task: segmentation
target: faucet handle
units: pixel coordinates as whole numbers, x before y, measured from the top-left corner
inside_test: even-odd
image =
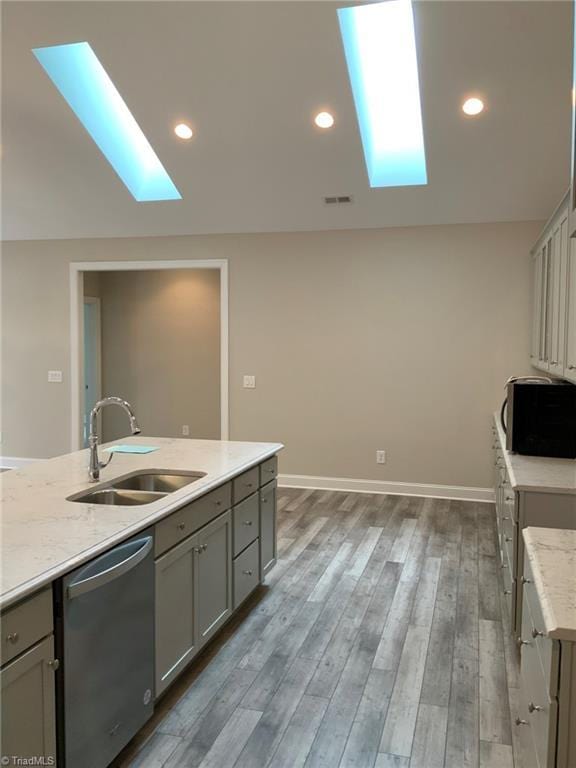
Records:
[[[99,467],[99,469],[103,469],[109,465],[112,460],[114,456],[114,452],[110,452],[109,457],[107,461],[98,461]]]

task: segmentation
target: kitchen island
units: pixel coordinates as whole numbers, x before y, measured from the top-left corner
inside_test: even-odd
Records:
[[[141,547],[124,562],[142,560],[146,542],[149,579],[141,582],[149,600],[149,615],[138,620],[151,630],[147,649],[137,649],[150,663],[140,703],[148,717],[153,710],[154,699],[163,693],[256,588],[276,561],[276,456],[282,444],[133,437],[122,440],[124,444],[156,447],[156,451],[145,454],[118,453],[96,486],[87,476],[88,454],[87,450],[45,461],[2,475],[2,554],[0,600],[2,611],[2,756],[52,757],[58,752],[59,765],[105,766],[133,735],[126,726],[130,718],[101,706],[101,734],[81,727],[79,745],[72,750],[73,734],[67,732],[68,720],[76,717],[79,704],[67,707],[66,700],[76,696],[78,680],[72,680],[76,637],[75,616],[67,617],[68,605],[74,594],[76,607],[84,604],[88,614],[98,580],[102,585],[100,606],[110,606],[110,616],[120,622],[132,613],[126,605],[121,613],[114,596],[129,594],[116,580],[116,592],[105,597],[111,581],[102,565],[95,579],[96,566],[124,547]],[[132,505],[81,502],[76,497],[135,473],[187,475],[187,485],[148,502]],[[95,690],[86,691],[86,700],[101,700],[107,692],[96,689],[107,663],[97,656],[111,630],[112,620],[94,624],[85,647],[93,649],[82,669],[83,686],[94,680]],[[111,646],[116,665],[124,658],[126,669],[137,654],[124,642]],[[111,569],[119,573],[130,570],[119,559]],[[113,735],[115,739],[104,750],[94,750]],[[114,704],[122,694],[122,683],[114,693]],[[70,579],[82,575],[72,592]],[[132,572],[132,579],[145,565],[144,561]]]

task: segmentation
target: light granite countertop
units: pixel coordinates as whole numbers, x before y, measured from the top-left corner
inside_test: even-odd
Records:
[[[191,501],[245,470],[276,454],[283,448],[282,444],[141,437],[129,437],[108,445],[132,443],[157,446],[159,450],[146,454],[115,454],[112,463],[102,471],[100,483],[106,483],[116,477],[141,469],[183,470],[205,472],[205,476],[178,491],[148,505],[128,506],[93,505],[67,501],[67,496],[96,487],[88,478],[88,451],[84,450],[32,464],[24,469],[0,473],[0,535],[1,557],[0,608],[4,608],[51,582],[81,564],[161,519],[182,505]]]
[[[576,642],[576,531],[550,528],[528,527],[523,530],[525,548],[534,578],[534,583],[540,602],[547,635],[555,639]]]
[[[513,490],[552,493],[576,494],[576,460],[568,459],[559,459],[527,456],[511,453],[506,450],[506,437],[500,421],[499,414],[494,413],[494,419],[497,433],[503,452],[507,470]]]

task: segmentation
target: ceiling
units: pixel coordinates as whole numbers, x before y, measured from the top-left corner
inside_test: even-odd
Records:
[[[2,2],[2,239],[24,239],[310,230],[546,219],[568,185],[571,70],[571,4],[567,2],[415,2],[415,15],[429,181],[428,187],[369,189],[335,11],[345,2],[202,2]],[[180,202],[136,203],[30,53],[36,47],[85,40],[89,41],[184,197]],[[488,108],[480,118],[464,118],[459,105],[470,92],[484,95]],[[322,132],[311,123],[319,108],[328,108],[337,118],[333,130]],[[196,133],[189,143],[176,140],[171,128],[178,119],[190,120]],[[353,195],[352,205],[326,206],[322,198],[328,195]]]

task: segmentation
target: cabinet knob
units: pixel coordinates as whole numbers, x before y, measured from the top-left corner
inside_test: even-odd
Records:
[[[246,483],[246,487],[248,488],[252,488],[253,487],[253,483]]]
[[[512,496],[505,496],[505,500],[508,502],[514,501],[514,497]]]
[[[518,646],[520,647],[525,646],[529,646],[533,644],[530,641],[519,638],[517,642]]]
[[[502,569],[504,569],[508,568],[508,564],[506,563],[502,563],[501,566]]]
[[[17,643],[19,640],[19,634],[18,632],[8,633],[6,640],[7,638],[7,641],[13,644]]]
[[[535,712],[539,712],[543,710],[543,707],[536,705],[532,702],[531,701],[528,705],[528,711],[531,713]]]
[[[573,364],[569,365],[568,366],[568,370],[576,370],[576,365],[571,365]]]
[[[199,547],[194,547],[193,550],[196,554],[201,554],[202,550],[202,546],[197,546]]]
[[[511,594],[511,590],[505,589],[504,591],[504,595],[509,595]]]
[[[508,516],[503,516],[503,518],[502,519],[506,521],[509,521],[510,519],[510,517]]]
[[[522,584],[528,584],[532,583],[530,579],[526,577],[523,576],[521,580]]]
[[[185,523],[182,522],[178,524],[178,529],[182,531],[184,531],[186,526]]]
[[[560,362],[556,360],[553,360],[549,362],[551,363],[549,364],[554,365],[558,365],[559,363]]]
[[[243,570],[243,574],[249,576],[251,576],[253,573],[253,571],[251,570]]]
[[[528,722],[525,720],[518,717],[515,720],[515,725],[517,726],[528,725]]]
[[[504,536],[506,542],[510,542],[512,541],[512,537],[505,536],[505,538]]]
[[[54,671],[58,670],[60,666],[60,662],[59,659],[54,659],[47,662],[48,666]]]
[[[219,507],[222,505],[222,501],[220,500],[216,500],[215,503],[216,506]]]
[[[246,526],[252,526],[252,524],[253,524],[251,520],[247,520],[242,523]]]
[[[537,630],[534,626],[531,633],[533,638],[544,637],[545,633],[541,631]]]
[[[208,545],[206,544],[205,544],[201,545],[201,547],[202,551],[206,551],[208,547]]]

